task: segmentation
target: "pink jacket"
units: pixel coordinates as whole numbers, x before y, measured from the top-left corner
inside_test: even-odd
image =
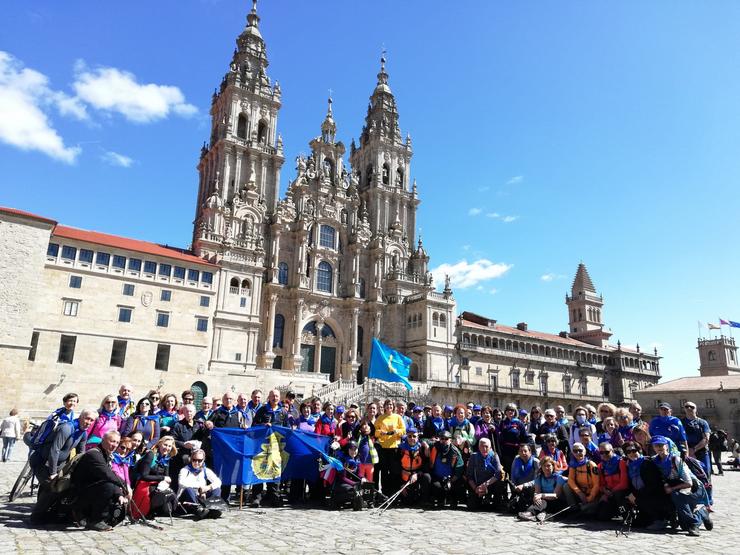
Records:
[[[113,430],[120,431],[123,421],[120,415],[116,413],[113,417],[100,414],[87,431],[88,440],[87,438],[86,450],[99,443],[104,435],[109,431]]]

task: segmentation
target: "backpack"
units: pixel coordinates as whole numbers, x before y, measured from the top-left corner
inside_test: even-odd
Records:
[[[59,409],[48,416],[44,422],[35,429],[29,431],[24,434],[23,439],[24,443],[32,450],[37,449],[43,446],[51,435],[56,429],[60,422],[60,416],[64,409]]]
[[[695,478],[704,485],[705,488],[708,493],[712,490],[712,485],[701,463],[695,458],[686,456],[684,461]],[[692,491],[696,491],[696,486],[692,487]]]

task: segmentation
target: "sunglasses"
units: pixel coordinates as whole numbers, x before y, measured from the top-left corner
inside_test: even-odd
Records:
[[[198,462],[196,463],[201,463],[205,460],[203,459],[191,459],[191,462],[195,463]]]
[[[599,452],[600,455],[610,455],[611,453],[611,451],[601,450]]]
[[[624,451],[627,454],[636,453],[639,451],[636,449],[628,449]]]
[[[117,401],[106,401],[105,405],[106,404],[117,404]]]
[[[182,401],[189,402],[193,402],[194,400],[194,398],[187,397],[182,399],[184,400]]]
[[[689,409],[694,409],[695,411],[696,407],[692,405],[688,405],[688,404],[684,406],[684,408]]]
[[[584,450],[582,449],[572,449],[573,453],[584,453]]]

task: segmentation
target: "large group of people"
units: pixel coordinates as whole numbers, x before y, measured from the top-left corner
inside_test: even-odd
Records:
[[[159,515],[192,515],[195,519],[218,518],[224,505],[246,502],[251,507],[315,503],[334,509],[363,507],[393,497],[398,505],[431,509],[465,507],[472,512],[485,509],[506,511],[525,521],[564,518],[609,520],[630,514],[631,524],[654,530],[679,527],[693,536],[712,528],[711,431],[707,422],[698,417],[695,403],[685,402],[685,418],[676,418],[667,402],[659,406],[660,415],[645,423],[638,403],[619,408],[611,404],[577,406],[570,418],[563,407],[522,409],[511,403],[502,409],[474,404],[424,406],[392,400],[344,407],[312,398],[299,402],[293,392],[254,390],[250,396],[228,392],[219,398],[204,397],[196,408],[194,392],[188,390],[179,395],[154,390],[134,401],[132,387],[122,384],[117,395],[106,395],[98,409],[86,409],[77,414],[78,395],[66,394],[63,405],[28,437],[31,465],[40,485],[31,521],[41,523],[51,518],[61,487],[56,483],[65,478],[74,492],[72,519],[95,530],[109,530],[125,513],[139,519]],[[212,469],[211,433],[214,428],[245,428],[274,425],[328,437],[326,459],[342,461],[336,468],[316,460],[316,479],[258,484],[250,488],[226,485]]]

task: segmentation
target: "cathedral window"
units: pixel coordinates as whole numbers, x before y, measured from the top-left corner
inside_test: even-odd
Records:
[[[387,164],[383,164],[382,171],[382,183],[385,185],[389,185],[389,176],[390,170],[388,164],[386,163]]]
[[[266,120],[261,120],[258,125],[257,139],[259,144],[267,144],[267,134],[268,126]]]
[[[237,133],[237,137],[243,139],[247,139],[247,123],[248,121],[246,116],[243,113],[238,116]]]
[[[412,326],[412,318],[413,317],[409,316],[407,318],[407,329],[410,329]],[[466,339],[465,337],[463,341],[465,345],[466,343]]]
[[[359,278],[359,294],[360,298],[365,298],[366,296],[366,282],[364,278]]]
[[[239,282],[238,278],[234,277],[232,279],[231,277],[229,291],[232,294],[239,294]]]
[[[518,389],[520,386],[520,374],[519,370],[515,368],[516,369],[512,369],[511,376],[511,387],[514,389]]]
[[[404,174],[403,169],[399,168],[398,168],[396,172],[396,181],[395,185],[400,188],[403,186],[404,178]]]
[[[434,312],[433,315],[432,320],[433,326],[437,327],[439,324],[438,313]]]
[[[440,327],[446,328],[447,326],[446,316],[444,314],[440,314],[439,319],[439,323]]]
[[[563,390],[565,394],[571,394],[572,388],[572,379],[570,375],[564,375],[563,378]]]
[[[319,291],[332,293],[332,267],[327,261],[323,261],[318,264],[316,283],[317,288]]]
[[[328,324],[324,323],[321,330],[321,334],[322,338],[336,338],[335,334],[332,329]]]
[[[278,266],[278,283],[282,285],[288,285],[288,266],[286,262],[281,262]]]
[[[274,324],[273,341],[272,348],[282,348],[283,346],[284,329],[285,325],[285,317],[281,314],[276,314]]]
[[[245,279],[241,281],[241,293],[247,295],[251,294],[251,283],[249,280]]]
[[[716,355],[715,351],[711,350],[709,351],[708,352],[708,360],[711,361],[715,361],[716,359]]]
[[[358,357],[362,357],[363,355],[364,329],[360,326],[358,326],[357,331],[357,344],[356,349]]]
[[[367,186],[370,186],[372,183],[373,172],[373,168],[371,164],[368,164],[365,174],[365,182]]]
[[[328,225],[321,225],[320,229],[320,233],[319,242],[320,246],[332,249],[335,249],[336,239],[336,232],[334,228]]]

